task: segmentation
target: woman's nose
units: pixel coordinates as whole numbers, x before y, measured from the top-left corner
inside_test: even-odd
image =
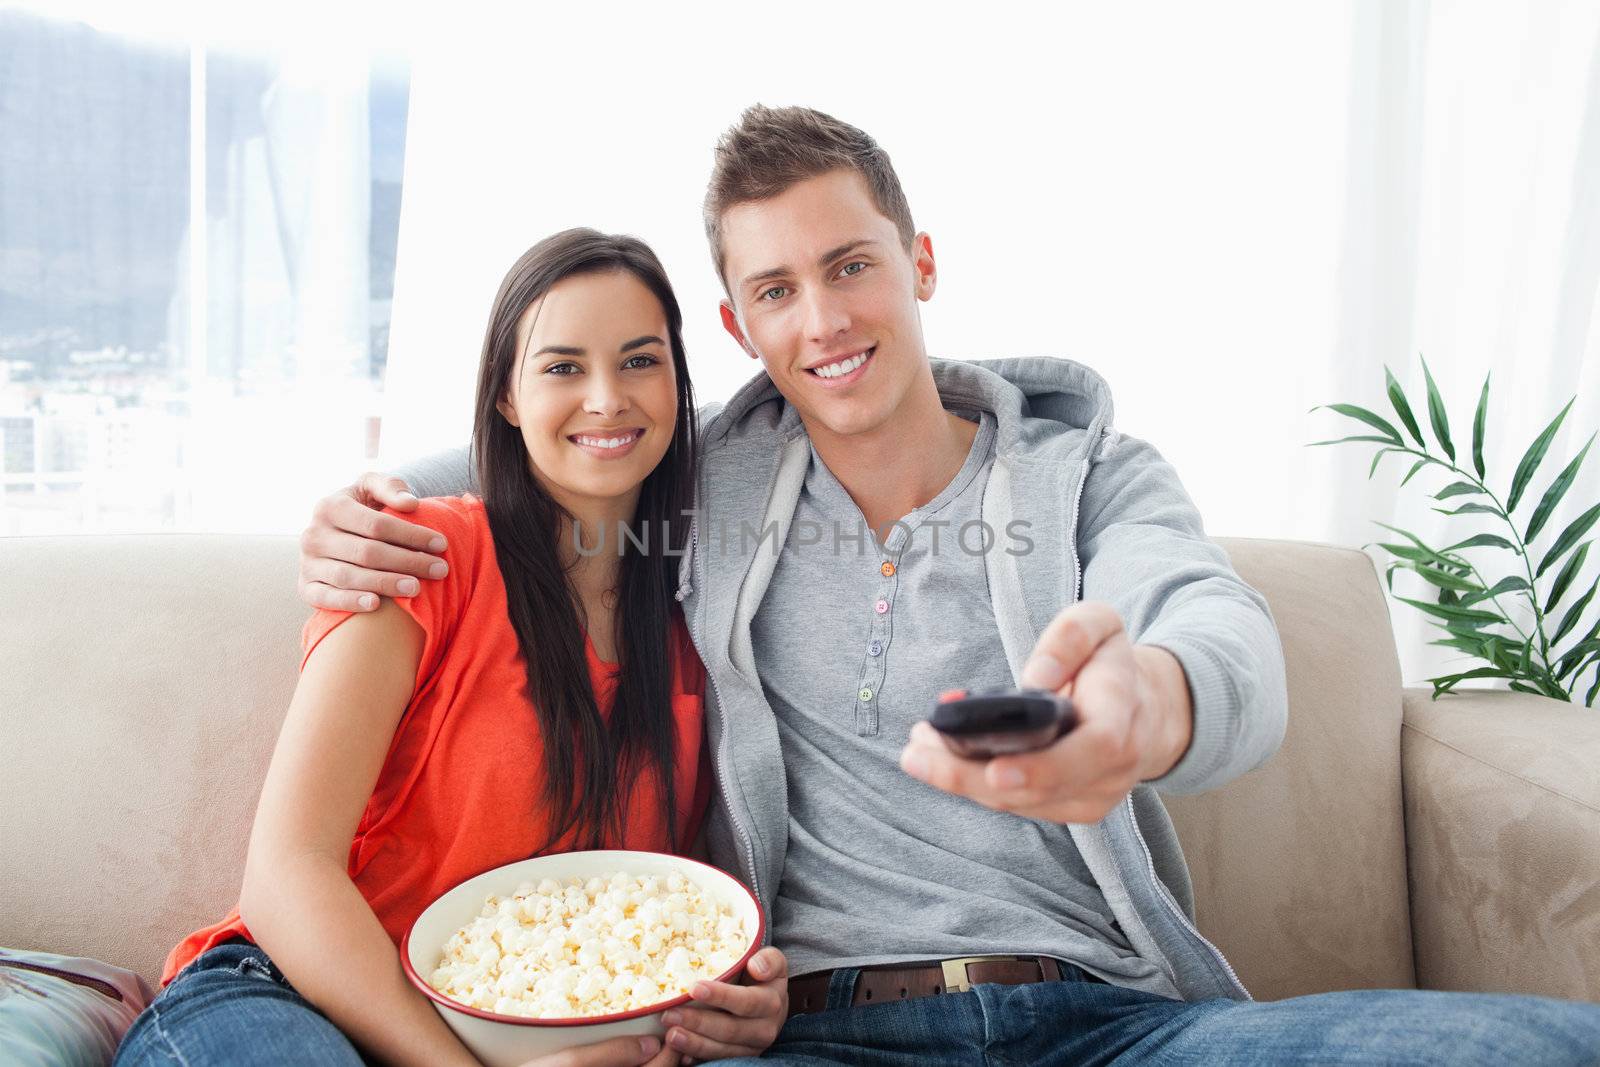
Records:
[[[628,409],[629,404],[622,384],[616,377],[602,373],[592,375],[590,387],[585,400],[585,410],[592,414],[607,418],[613,417]]]

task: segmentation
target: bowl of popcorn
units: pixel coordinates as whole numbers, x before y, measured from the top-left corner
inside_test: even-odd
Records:
[[[714,867],[677,856],[642,851],[600,850],[541,856],[495,868],[455,886],[422,912],[402,941],[400,955],[407,977],[429,999],[458,1037],[487,1067],[517,1067],[535,1056],[615,1037],[665,1034],[661,1013],[689,1000],[689,991],[701,980],[731,981],[741,973],[764,939],[765,920],[757,900],[740,881]]]

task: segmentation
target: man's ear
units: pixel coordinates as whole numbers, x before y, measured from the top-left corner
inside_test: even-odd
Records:
[[[930,300],[936,288],[937,272],[930,235],[922,231],[915,236],[911,250],[911,254],[914,272],[916,297],[922,301]]]
[[[749,342],[744,333],[731,302],[725,300],[720,303],[721,320],[726,331],[752,359],[759,359],[758,354]]]

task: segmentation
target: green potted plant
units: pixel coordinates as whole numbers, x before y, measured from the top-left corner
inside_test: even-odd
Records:
[[[1458,465],[1445,405],[1424,359],[1429,424],[1440,455],[1429,446],[1401,386],[1386,366],[1387,397],[1414,448],[1392,422],[1367,408],[1351,404],[1320,405],[1376,431],[1312,444],[1362,443],[1379,445],[1368,471],[1371,479],[1385,456],[1398,453],[1415,459],[1399,485],[1404,486],[1425,469],[1446,477],[1431,499],[1452,504],[1433,508],[1445,515],[1482,514],[1502,520],[1510,536],[1480,532],[1439,550],[1404,529],[1377,523],[1404,539],[1404,543],[1378,543],[1392,558],[1385,571],[1386,586],[1396,599],[1425,613],[1444,634],[1431,644],[1454,648],[1484,661],[1487,665],[1431,679],[1434,699],[1470,678],[1505,678],[1511,689],[1572,702],[1590,667],[1596,674],[1582,701],[1591,708],[1600,690],[1600,620],[1582,634],[1575,631],[1600,586],[1599,576],[1584,589],[1580,577],[1594,540],[1585,538],[1600,519],[1600,502],[1584,511],[1538,551],[1531,549],[1574,481],[1594,441],[1594,435],[1544,490],[1525,522],[1513,517],[1533,497],[1527,495],[1542,461],[1574,401],[1570,401],[1529,446],[1516,467],[1504,500],[1487,484],[1484,453],[1490,382],[1486,376],[1473,420],[1470,471]],[[1405,597],[1394,593],[1393,576],[1400,568],[1415,573],[1431,587],[1432,600]],[[1520,627],[1505,606],[1521,598],[1532,608],[1532,626]]]

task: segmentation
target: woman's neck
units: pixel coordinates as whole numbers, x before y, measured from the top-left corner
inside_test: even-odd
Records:
[[[623,533],[634,517],[639,493],[635,490],[625,498],[588,499],[557,499],[571,517],[563,520],[558,542],[562,564],[578,597],[585,627],[598,647],[610,647],[610,630],[619,593]]]

